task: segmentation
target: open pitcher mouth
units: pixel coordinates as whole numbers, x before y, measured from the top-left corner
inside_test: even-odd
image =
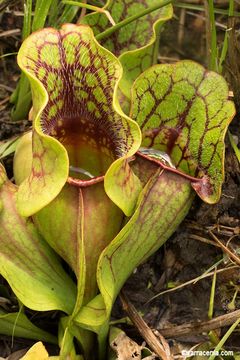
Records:
[[[107,120],[104,112],[100,113],[101,119],[95,118],[85,110],[87,104],[81,103],[78,105],[73,103],[69,108],[75,108],[73,114],[69,109],[59,111],[55,119],[46,125],[45,118],[48,111],[48,104],[42,115],[41,121],[44,133],[53,137],[59,141],[65,148],[68,154],[69,162],[69,182],[73,184],[84,185],[86,186],[103,180],[104,175],[111,164],[117,159],[122,156],[123,150],[114,125],[111,126]]]
[[[43,134],[51,136],[60,142],[66,149],[69,160],[69,176],[82,181],[86,181],[103,176],[113,162],[127,153],[128,147],[126,143],[127,128],[123,137],[121,131],[123,127],[122,119],[116,112],[113,106],[114,87],[121,74],[121,69],[115,59],[108,59],[106,54],[93,42],[86,44],[85,35],[89,36],[85,27],[74,28],[75,34],[68,26],[59,33],[55,31],[50,39],[52,50],[56,51],[55,58],[43,51],[44,46],[49,46],[49,35],[42,33],[41,37],[44,41],[40,48],[37,48],[35,57],[29,59],[26,68],[34,74],[46,90],[48,97],[46,105],[40,114],[39,123],[39,129]],[[59,41],[56,48],[55,41]],[[73,57],[75,61],[71,62]]]
[[[117,101],[117,89],[123,70],[119,61],[112,53],[100,46],[94,37],[92,30],[86,25],[64,24],[60,30],[51,28],[43,29],[32,34],[23,44],[18,55],[18,62],[21,68],[30,80],[33,96],[33,157],[31,173],[27,179],[21,185],[18,196],[22,214],[28,215],[41,209],[59,194],[66,182],[79,186],[87,186],[104,180],[104,187],[109,196],[121,209],[130,204],[126,212],[130,213],[134,205],[140,185],[138,180],[125,163],[138,149],[141,139],[141,133],[137,124],[123,113]],[[32,188],[40,189],[41,199]],[[136,194],[131,191],[133,186],[137,188]],[[31,197],[32,205],[28,202]],[[118,193],[124,193],[119,197]]]
[[[40,81],[47,94],[47,103],[40,114],[38,125],[40,132],[56,139],[63,145],[67,152],[69,160],[69,177],[80,183],[104,176],[107,170],[113,162],[127,153],[130,147],[127,143],[129,134],[128,124],[116,111],[113,106],[114,96],[114,89],[122,71],[120,65],[115,58],[96,44],[89,29],[85,26],[74,27],[70,25],[65,25],[60,32],[53,30],[46,32],[36,32],[34,42],[34,51],[25,58],[27,71]]]

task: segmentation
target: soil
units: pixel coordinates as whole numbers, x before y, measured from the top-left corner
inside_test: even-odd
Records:
[[[167,243],[146,262],[137,268],[124,287],[124,292],[128,299],[142,315],[149,327],[164,333],[164,329],[195,322],[199,325],[208,319],[209,302],[213,276],[205,277],[198,281],[187,285],[189,281],[202,275],[222,258],[225,259],[217,268],[225,270],[217,274],[217,281],[213,317],[227,314],[234,310],[240,309],[240,296],[234,292],[240,289],[240,267],[218,243],[216,237],[235,254],[239,253],[240,217],[240,165],[226,136],[226,150],[225,179],[221,198],[218,204],[212,206],[203,203],[197,196],[187,217]],[[162,34],[159,62],[172,62],[178,59],[190,59],[195,60],[207,67],[205,24],[205,18],[198,12],[177,10],[175,18],[166,25]],[[16,65],[15,57],[10,56],[0,59],[0,140],[5,140],[24,132],[32,125],[26,118],[16,123],[11,120],[11,106],[9,98],[18,81],[20,73]],[[20,44],[20,34],[1,36],[1,32],[12,30],[21,29],[23,19],[10,11],[0,14],[0,54],[17,51]],[[174,329],[167,338],[172,354],[181,359],[181,350],[191,348],[200,344],[207,344],[209,337],[206,331],[196,333],[189,332],[179,337]],[[34,341],[9,337],[0,335],[0,357],[14,359],[10,355],[15,353],[15,359],[19,358],[14,351],[28,348]],[[56,314],[45,313],[41,315],[28,311],[29,317],[34,319],[35,323],[49,330],[49,318],[53,317],[53,329],[55,329]],[[144,340],[139,334],[138,329],[132,325],[127,324],[123,321],[119,323],[129,337],[141,344]],[[235,332],[228,340],[224,348],[240,352],[240,346],[239,333]],[[119,320],[128,315],[123,309],[121,301],[117,299],[113,312],[113,320]],[[238,143],[240,139],[238,115],[231,124],[230,129]],[[224,33],[222,27],[227,26],[226,17],[219,15],[217,19],[219,24],[218,31],[218,36],[220,43]],[[16,300],[8,287],[10,303],[6,308],[10,311],[16,311],[17,305]],[[1,287],[7,288],[5,280],[1,278],[0,295],[0,309],[7,306],[1,300],[4,296]],[[10,179],[12,176],[12,156],[4,160]],[[215,331],[215,336],[221,338],[226,332],[229,327],[219,327]],[[227,78],[231,80],[228,70],[229,58],[224,71]],[[22,10],[18,3],[9,10]],[[56,348],[47,347],[51,354],[56,353]],[[186,284],[178,290],[173,288],[181,284]],[[230,83],[231,91],[235,85]],[[159,293],[172,289],[162,295]],[[231,301],[236,294],[235,302]],[[240,104],[239,99],[235,101]]]

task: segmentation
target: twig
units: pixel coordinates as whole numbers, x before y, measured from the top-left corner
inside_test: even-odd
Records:
[[[0,84],[0,88],[4,89],[10,92],[13,92],[14,90],[15,89],[11,87],[4,84]]]
[[[189,237],[192,239],[200,241],[207,244],[212,245],[216,247],[220,247],[220,245],[216,244],[217,243],[212,240],[207,239],[201,236],[195,234],[191,234]]]
[[[204,15],[200,15],[200,14],[189,11],[187,11],[186,14],[194,17],[202,19],[204,21],[206,21],[206,16]],[[227,28],[227,26],[222,24],[219,22],[215,21],[215,25],[220,28],[224,30],[228,29]]]
[[[10,30],[4,31],[0,33],[0,38],[4,37],[8,37],[20,34],[21,32],[21,30],[19,29],[14,29]]]
[[[237,256],[222,243],[210,230],[209,232],[210,234],[213,238],[219,245],[229,256],[231,258],[239,265],[240,265],[240,258]]]
[[[186,11],[185,9],[181,9],[179,18],[178,35],[178,45],[179,47],[182,46],[183,41],[184,37],[184,33],[185,29],[184,28],[186,17]]]
[[[149,300],[145,303],[147,304],[149,303],[160,296],[161,296],[167,293],[173,292],[177,290],[181,289],[189,285],[191,285],[197,283],[198,281],[214,275],[214,271],[213,271],[206,274],[201,275],[188,281],[173,288],[167,289],[161,292],[154,296]],[[235,269],[240,267],[238,265],[234,265],[230,267],[217,270],[216,273],[219,273]]]
[[[233,312],[216,317],[210,320],[198,322],[190,322],[190,323],[163,329],[160,330],[162,335],[167,338],[177,338],[183,336],[185,336],[191,334],[197,334],[201,333],[206,332],[206,333],[212,330],[231,325],[232,324],[238,319],[240,318],[240,309],[233,311]]]
[[[173,357],[171,355],[170,350],[168,344],[162,335],[158,334],[161,341],[161,344],[153,332],[138,313],[134,306],[130,303],[123,291],[122,291],[120,295],[120,299],[122,303],[123,308],[128,315],[128,316],[139,332],[144,339],[152,350],[161,358],[164,360],[173,360]]]
[[[179,60],[179,58],[176,58],[164,56],[158,56],[158,60],[160,61],[164,61],[167,62],[165,61],[170,62],[178,62]]]
[[[10,96],[7,96],[7,97],[0,101],[0,106],[1,106],[8,102],[10,98]]]

